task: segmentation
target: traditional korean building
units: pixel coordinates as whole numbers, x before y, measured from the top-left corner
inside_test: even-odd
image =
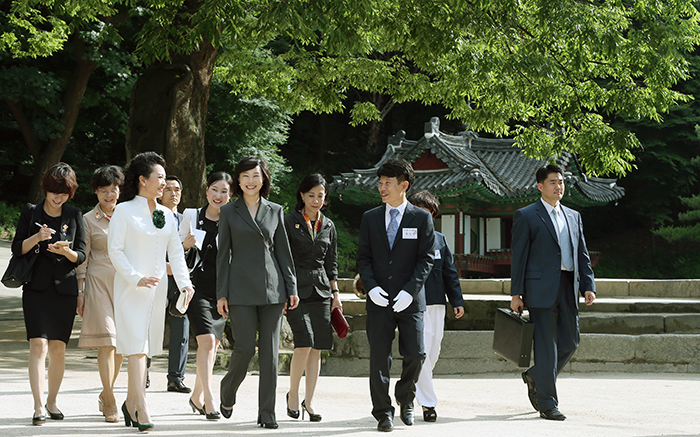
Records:
[[[376,170],[386,160],[396,157],[405,159],[413,165],[416,178],[411,191],[426,189],[439,198],[441,204],[440,215],[435,222],[436,229],[446,235],[448,243],[455,254],[455,260],[462,277],[509,277],[512,218],[515,210],[541,199],[535,178],[535,171],[548,162],[527,157],[512,139],[493,139],[481,138],[472,131],[461,132],[457,135],[449,135],[439,130],[439,119],[435,117],[425,125],[425,135],[417,140],[406,140],[404,130],[389,138],[386,153],[373,168],[355,170],[335,177],[332,191],[342,202],[371,206],[381,202],[377,189],[378,181]],[[562,203],[576,209],[604,204],[621,198],[625,193],[624,188],[618,186],[615,179],[589,177],[584,174],[574,154],[565,152],[554,161],[565,170],[566,191]],[[592,252],[592,260],[596,262],[599,254]]]

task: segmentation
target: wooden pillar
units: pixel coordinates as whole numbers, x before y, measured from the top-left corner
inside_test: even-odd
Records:
[[[456,214],[455,225],[455,242],[454,253],[464,253],[464,238],[462,230],[462,226],[463,214],[462,210],[458,209]]]

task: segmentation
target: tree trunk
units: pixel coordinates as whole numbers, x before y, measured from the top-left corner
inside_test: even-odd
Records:
[[[62,121],[64,129],[60,132],[59,136],[51,140],[43,147],[37,147],[37,144],[26,143],[34,158],[34,170],[28,196],[30,202],[36,203],[42,200],[44,195],[41,185],[42,177],[47,170],[60,161],[70,140],[79,112],[82,99],[91,74],[99,67],[94,61],[83,59],[85,44],[76,33],[75,38],[76,46],[75,50],[76,60],[76,65],[67,89],[64,95]],[[22,128],[25,140],[34,137],[34,132],[27,132]]]
[[[373,120],[369,123],[368,132],[368,140],[366,145],[367,155],[372,157],[377,151],[379,135],[382,122],[395,105],[395,102],[390,98],[386,105],[382,106],[383,102],[383,94],[373,93],[371,96],[371,101],[380,111],[380,120]]]
[[[190,54],[174,57],[172,63],[161,63],[152,65],[137,81],[132,92],[129,121],[126,138],[127,160],[137,154],[146,151],[155,151],[164,157],[167,164],[166,173],[178,176],[183,184],[183,195],[180,207],[198,207],[203,205],[206,173],[206,163],[204,149],[206,118],[210,88],[217,49],[205,40],[200,46],[199,50]]]

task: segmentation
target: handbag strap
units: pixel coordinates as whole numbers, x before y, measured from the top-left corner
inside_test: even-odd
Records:
[[[206,212],[206,208],[198,208],[197,211],[196,218],[195,229],[201,230],[203,226],[203,220],[205,216]],[[196,265],[193,267],[192,272],[193,272],[200,268],[208,252],[209,247],[204,247],[199,253],[199,259]],[[195,250],[200,250],[195,247]]]
[[[31,229],[35,222],[36,223],[40,223],[41,221],[41,209],[36,207],[39,205],[30,203],[27,205],[31,205],[30,208],[32,208],[32,212],[30,220],[30,224],[29,229]],[[40,246],[38,242],[33,248],[35,253],[38,254],[40,251]],[[43,201],[42,204],[43,206]]]

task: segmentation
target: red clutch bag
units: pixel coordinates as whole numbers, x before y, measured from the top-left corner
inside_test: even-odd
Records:
[[[331,314],[331,321],[332,325],[336,332],[339,338],[345,338],[349,330],[349,325],[346,320],[339,308],[334,308]]]

